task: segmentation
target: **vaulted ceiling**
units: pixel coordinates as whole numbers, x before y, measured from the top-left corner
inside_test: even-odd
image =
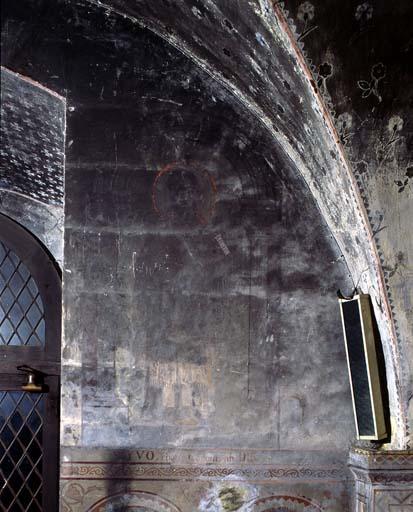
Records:
[[[303,177],[340,247],[350,269],[354,283],[372,294],[389,365],[392,406],[399,425],[399,436],[395,443],[402,446],[406,440],[409,388],[408,366],[400,365],[401,354],[409,354],[408,332],[410,326],[402,284],[410,274],[408,256],[411,243],[404,235],[407,223],[399,209],[392,207],[395,197],[405,205],[411,195],[412,168],[408,148],[413,133],[408,115],[412,104],[412,90],[408,87],[410,72],[408,66],[412,59],[412,39],[409,29],[409,2],[390,5],[386,2],[288,1],[284,4],[265,0],[228,2],[224,0],[147,1],[143,0],[76,1],[92,17],[96,11],[126,19],[124,34],[136,27],[145,27],[182,52],[231,95],[243,110],[260,125],[275,146],[269,146],[281,162]],[[77,84],[65,82],[65,66],[59,53],[63,47],[70,45],[70,35],[63,25],[53,25],[55,47],[45,44],[48,36],[44,20],[56,18],[48,1],[40,1],[30,5],[5,6],[13,15],[4,17],[4,43],[2,47],[2,64],[34,78],[71,99]],[[117,47],[128,46],[128,35],[123,35],[116,42]],[[44,46],[49,54],[43,60],[36,48]],[[49,61],[54,50],[54,71],[50,70]],[[103,24],[98,38],[105,39],[105,28]],[[74,20],[82,31],[82,21]],[[70,3],[61,1],[62,10]],[[394,317],[400,324],[394,326]]]

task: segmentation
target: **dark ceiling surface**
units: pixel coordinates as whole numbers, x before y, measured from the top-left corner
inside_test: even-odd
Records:
[[[412,63],[413,59],[413,4],[409,1],[350,1],[346,2],[326,1],[301,2],[294,0],[283,2],[284,12],[305,54],[319,88],[334,118],[341,142],[344,146],[365,201],[375,232],[384,226],[383,218],[387,205],[384,197],[391,188],[401,195],[398,200],[402,201],[411,190],[413,176],[412,155],[413,130],[412,123],[413,90],[411,86],[413,77]],[[380,178],[386,174],[388,179],[381,183]]]
[[[410,1],[387,2],[383,0],[375,1],[361,1],[357,0],[338,2],[334,0],[306,2],[287,0],[284,5],[291,24],[295,25],[297,35],[306,53],[308,62],[314,66],[314,72],[319,78],[318,84],[322,86],[324,78],[337,115],[350,110],[356,111],[360,119],[369,115],[376,118],[377,122],[398,111],[406,113],[412,105],[412,89],[407,86],[411,81],[412,76],[413,40],[412,23],[413,7]]]

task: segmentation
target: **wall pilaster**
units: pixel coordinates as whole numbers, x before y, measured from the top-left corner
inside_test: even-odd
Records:
[[[354,447],[350,453],[349,466],[355,482],[354,491],[354,511],[359,512],[413,512],[413,451],[390,451],[386,452]]]

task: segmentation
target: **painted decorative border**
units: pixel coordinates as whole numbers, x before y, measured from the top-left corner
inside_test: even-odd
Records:
[[[343,468],[276,467],[264,468],[242,468],[186,466],[174,466],[150,464],[119,463],[91,462],[62,463],[61,480],[78,479],[94,479],[99,480],[103,479],[154,480],[185,480],[189,479],[196,480],[217,480],[228,477],[237,478],[241,480],[246,479],[250,481],[259,480],[266,480],[270,481],[277,480],[346,480],[347,476]]]
[[[363,468],[372,470],[373,469],[385,469],[383,468],[398,470],[396,469],[405,470],[409,469],[413,470],[413,451],[409,450],[401,451],[377,451],[355,447],[350,453],[350,463]]]
[[[313,480],[346,481],[351,477],[346,464],[345,454],[340,452],[303,452],[268,450],[207,449],[174,449],[170,448],[160,449],[87,449],[62,447],[61,480],[104,480],[109,479],[132,480],[202,480],[212,481],[227,478],[252,481],[281,481]]]
[[[389,462],[396,462],[402,464],[406,463],[413,464],[413,450],[387,451],[383,451],[379,452],[375,450],[372,450],[364,448],[355,447],[352,451],[357,455],[361,455],[369,459],[374,459],[374,461],[378,463]]]
[[[356,480],[356,486],[363,484],[370,486],[377,486],[382,485],[391,487],[395,484],[404,484],[409,485],[409,490],[413,481],[413,452],[409,451],[397,452],[398,451],[385,452],[381,452],[355,447],[350,453],[350,468]]]

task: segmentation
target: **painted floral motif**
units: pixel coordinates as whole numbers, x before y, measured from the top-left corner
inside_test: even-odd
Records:
[[[372,228],[373,235],[374,237],[382,230],[387,228],[387,226],[383,225],[384,217],[384,213],[378,210],[377,210],[372,214],[371,215],[370,221]]]
[[[397,144],[402,138],[400,133],[403,128],[403,120],[399,115],[394,115],[389,119],[387,127],[389,134],[388,140],[385,142],[381,140],[377,147],[376,151],[378,162],[378,170],[382,167],[385,161],[395,154],[395,149]]]
[[[308,1],[306,1],[299,5],[297,14],[297,18],[301,21],[307,23],[305,22],[311,21],[314,17],[315,12],[315,8],[313,4],[312,4]]]
[[[408,185],[411,189],[411,185],[410,180],[413,179],[413,166],[409,165],[406,169],[405,175],[404,175],[402,179],[398,180],[394,180],[394,183],[397,185],[399,193],[403,192]]]
[[[376,63],[372,68],[371,75],[374,79],[378,80],[383,79],[386,73],[386,68],[384,64],[382,63]]]
[[[311,25],[310,22],[314,19],[315,13],[315,6],[308,1],[305,1],[299,5],[297,13],[297,20],[304,24],[303,30],[302,31],[298,38],[298,41],[302,41],[305,37],[318,27],[315,25]]]
[[[373,14],[373,9],[372,5],[368,2],[365,2],[357,6],[355,14],[356,21],[365,22],[371,19]]]
[[[353,161],[352,163],[354,170],[356,176],[361,176],[366,175],[369,171],[369,167],[368,163],[364,160],[360,160],[358,161]]]
[[[337,117],[336,122],[337,130],[339,134],[341,142],[346,145],[353,134],[351,130],[353,123],[353,119],[351,114],[347,112],[344,112]]]
[[[320,64],[318,68],[318,77],[317,84],[320,91],[323,96],[328,105],[331,101],[331,99],[327,87],[326,80],[331,77],[333,73],[333,65],[328,62],[323,62],[325,63]]]
[[[395,274],[399,274],[402,278],[403,276],[403,269],[407,270],[406,259],[406,258],[405,254],[401,251],[399,251],[396,255],[395,261],[394,261],[393,265],[384,265],[383,268],[389,278],[393,277]]]
[[[397,132],[402,130],[403,126],[403,120],[400,116],[396,115],[394,115],[389,119],[388,126],[388,131],[389,131],[391,135],[393,135]]]
[[[326,62],[319,66],[319,75],[325,79],[331,76],[333,68],[332,65]]]
[[[382,98],[379,92],[378,86],[380,81],[385,77],[386,73],[386,68],[383,63],[377,63],[372,67],[370,75],[371,77],[370,81],[363,80],[359,80],[357,83],[358,87],[363,91],[362,98],[366,98],[373,94],[381,103]]]

